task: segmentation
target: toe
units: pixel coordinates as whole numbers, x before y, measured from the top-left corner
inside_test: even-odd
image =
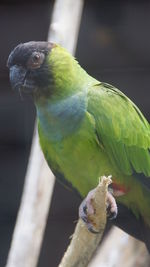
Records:
[[[118,213],[117,211],[111,211],[111,207],[109,206],[107,209],[107,218],[110,220],[112,220],[116,218]]]
[[[89,231],[94,234],[98,234],[100,232],[96,230],[91,222],[87,222],[86,224]]]
[[[92,197],[93,191],[94,190],[90,191],[86,198],[83,200],[79,208],[79,216],[85,223],[88,229],[91,233],[98,233],[97,229],[96,231],[94,225],[90,218],[90,216],[94,214],[95,213],[92,203]]]
[[[85,222],[87,222],[87,207],[84,199],[83,201],[80,205],[79,210],[79,217]]]
[[[118,211],[117,205],[115,199],[109,191],[107,194],[107,201],[108,205],[107,212],[107,217],[111,220],[115,219],[117,217]]]

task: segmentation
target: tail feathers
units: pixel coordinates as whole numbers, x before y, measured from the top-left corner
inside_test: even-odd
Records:
[[[143,219],[141,217],[137,219],[135,215],[132,213],[133,212],[123,205],[119,203],[118,206],[118,215],[116,219],[112,221],[112,223],[120,228],[130,235],[144,242],[150,254],[150,227],[144,223]]]

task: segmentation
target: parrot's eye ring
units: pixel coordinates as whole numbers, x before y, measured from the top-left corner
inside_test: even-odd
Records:
[[[40,52],[33,52],[28,61],[27,62],[27,67],[33,69],[39,68],[43,62],[45,58],[45,57],[44,53]]]

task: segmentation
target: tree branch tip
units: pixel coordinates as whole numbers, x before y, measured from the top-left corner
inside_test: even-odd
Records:
[[[97,186],[101,186],[108,187],[112,182],[112,175],[108,175],[110,176],[103,176],[99,177],[99,185]]]

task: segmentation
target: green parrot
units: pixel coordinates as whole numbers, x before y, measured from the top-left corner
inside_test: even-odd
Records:
[[[104,175],[112,175],[112,191],[116,199],[118,207],[118,212],[113,200],[110,200],[111,212],[115,214],[114,223],[129,233],[145,242],[150,251],[150,157],[150,127],[148,122],[135,104],[124,94],[112,85],[97,80],[89,75],[67,51],[59,45],[48,42],[27,42],[29,43],[20,44],[13,50],[9,56],[7,64],[10,70],[10,81],[13,88],[21,92],[30,93],[32,96],[36,107],[38,122],[38,127],[40,144],[46,159],[55,176],[62,182],[72,188],[84,199],[89,191],[93,189],[97,184],[100,177]],[[86,208],[90,203],[90,199],[86,197],[80,209],[80,215],[84,221],[88,223],[86,215]]]

